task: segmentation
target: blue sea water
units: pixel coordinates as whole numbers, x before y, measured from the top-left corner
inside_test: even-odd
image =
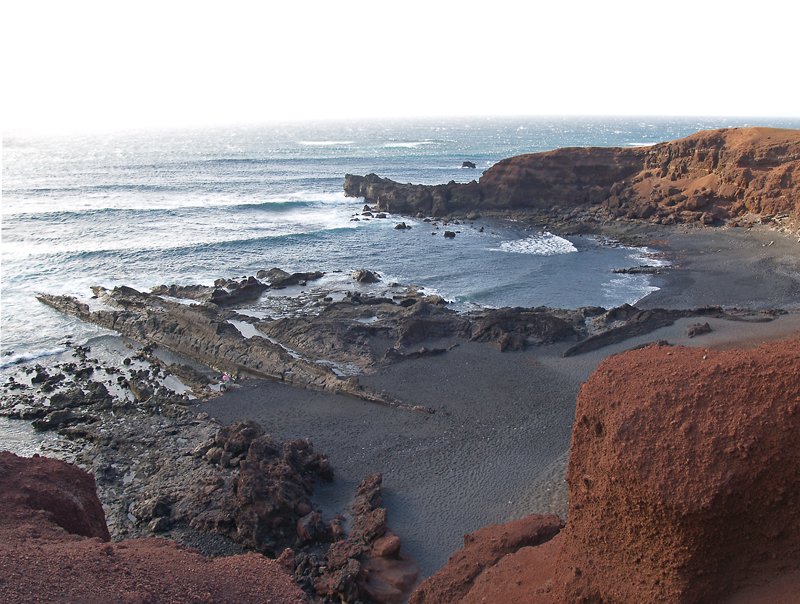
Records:
[[[609,307],[638,300],[652,289],[647,276],[616,275],[612,270],[650,262],[645,250],[608,245],[590,237],[564,239],[508,221],[461,226],[455,240],[446,240],[429,224],[413,218],[353,221],[365,202],[343,196],[343,175],[375,173],[402,182],[424,183],[469,182],[504,157],[568,146],[642,146],[686,136],[701,129],[754,125],[800,128],[800,120],[713,118],[511,118],[505,117],[278,124],[185,130],[167,130],[52,136],[3,133],[1,366],[63,350],[65,336],[79,344],[105,332],[61,315],[37,302],[35,293],[70,294],[87,300],[92,285],[111,287],[123,284],[145,290],[160,284],[211,284],[216,278],[250,275],[276,266],[288,271],[328,270],[326,286],[347,286],[346,275],[359,267],[378,271],[386,282],[414,284],[452,300],[457,307],[494,306]],[[408,231],[394,230],[401,219],[413,227]],[[476,170],[460,168],[466,159],[478,165]]]

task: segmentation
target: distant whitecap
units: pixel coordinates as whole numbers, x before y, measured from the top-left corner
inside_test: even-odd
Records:
[[[413,141],[411,142],[389,142],[384,145],[385,148],[415,148],[424,145],[428,145],[435,144],[434,141]]]

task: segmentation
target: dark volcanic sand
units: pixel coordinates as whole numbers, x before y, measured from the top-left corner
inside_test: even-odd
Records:
[[[759,309],[781,308],[788,310],[800,310],[800,244],[797,236],[789,236],[759,226],[749,229],[745,227],[676,231],[654,236],[650,246],[663,251],[663,255],[672,265],[666,276],[657,276],[653,283],[662,289],[645,297],[636,305],[645,308],[695,308],[705,305]]]
[[[486,344],[464,343],[443,355],[404,362],[358,378],[364,385],[390,392],[404,402],[435,408],[435,414],[427,415],[267,382],[249,381],[238,385],[220,398],[196,405],[223,424],[253,418],[277,439],[311,438],[318,450],[327,453],[336,473],[335,483],[316,487],[315,499],[328,517],[348,506],[362,477],[371,472],[384,473],[384,496],[391,528],[403,539],[404,550],[414,556],[427,576],[439,569],[462,543],[462,535],[489,524],[503,522],[530,514],[554,512],[566,518],[566,489],[564,482],[577,391],[603,358],[638,345],[664,339],[673,344],[718,348],[757,345],[765,341],[790,337],[800,332],[800,314],[792,313],[770,323],[747,323],[710,319],[713,332],[690,340],[685,334],[693,320],[686,319],[647,335],[591,353],[565,359],[560,356],[571,342],[503,353]],[[659,277],[660,290],[642,301],[642,306],[686,308],[712,304],[758,309],[774,307],[800,309],[800,246],[795,239],[765,230],[754,233],[741,229],[667,233],[652,246],[670,251],[670,259],[681,266]],[[444,345],[448,342],[425,342],[428,347]]]

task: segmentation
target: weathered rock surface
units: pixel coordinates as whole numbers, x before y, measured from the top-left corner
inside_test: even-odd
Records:
[[[93,511],[104,531],[102,538],[140,537],[137,553],[151,549],[148,538],[158,535],[211,556],[240,554],[248,550],[280,558],[282,566],[294,573],[301,585],[316,597],[315,581],[333,568],[324,555],[331,543],[340,541],[335,558],[342,572],[329,594],[352,590],[369,596],[377,604],[405,601],[418,573],[415,563],[400,552],[400,538],[388,530],[386,509],[381,506],[380,474],[366,478],[353,505],[350,536],[345,532],[343,515],[325,520],[310,498],[317,480],[333,480],[333,472],[325,455],[315,452],[307,439],[284,443],[273,440],[256,422],[249,421],[222,427],[157,394],[142,402],[118,389],[112,397],[102,382],[93,382],[88,374],[114,376],[120,369],[91,364],[99,361],[87,358],[88,348],[77,348],[80,363],[59,363],[54,366],[80,377],[66,385],[62,379],[46,394],[40,389],[52,379],[53,370],[40,366],[4,384],[0,414],[31,417],[64,413],[94,417],[93,421],[42,423],[41,429],[54,431],[76,442],[75,460],[93,472],[103,505]],[[91,477],[73,468],[75,475],[66,474],[79,493],[51,492],[24,475],[22,485],[2,482],[7,476],[0,471],[0,487],[18,493],[23,502],[37,501],[50,515],[77,507],[82,515],[93,517],[82,502],[82,491],[93,493],[90,502],[97,502]],[[161,367],[143,347],[122,364],[137,376],[158,373]],[[351,585],[341,582],[347,574],[345,568],[358,568]],[[64,411],[50,411],[53,401],[63,401]],[[153,362],[152,372],[139,368],[145,358]],[[92,526],[74,529],[92,536]],[[84,362],[95,371],[81,371]],[[173,551],[162,544],[157,552]],[[93,392],[106,392],[94,401]]]
[[[246,338],[227,320],[238,315],[229,311],[222,311],[215,305],[186,305],[152,294],[142,293],[128,287],[117,287],[110,291],[99,287],[94,289],[96,295],[111,308],[92,311],[87,304],[68,296],[38,295],[40,301],[60,311],[118,332],[122,335],[143,343],[158,345],[219,370],[232,374],[242,373],[262,378],[271,379],[311,389],[343,393],[367,400],[394,404],[379,393],[372,392],[360,386],[356,378],[340,379],[330,367],[296,357],[280,345],[259,336]]]
[[[768,128],[736,128],[699,132],[683,139],[642,148],[566,148],[505,159],[485,171],[478,182],[429,186],[396,183],[373,174],[365,176],[345,175],[345,195],[364,198],[384,211],[410,215],[442,216],[467,213],[472,210],[526,211],[546,221],[558,215],[569,215],[573,223],[577,220],[601,222],[619,218],[647,220],[661,224],[691,223],[705,225],[724,220],[735,220],[750,214],[779,225],[796,228],[800,221],[800,130]]]
[[[325,456],[314,452],[311,442],[298,439],[289,443],[275,442],[256,422],[248,421],[219,429],[213,439],[194,448],[193,456],[204,460],[215,468],[205,472],[198,472],[186,492],[178,499],[173,493],[165,492],[148,500],[165,502],[162,516],[170,516],[170,522],[186,522],[195,530],[218,533],[250,549],[276,558],[285,547],[299,547],[303,541],[328,542],[333,540],[333,531],[319,522],[312,533],[298,531],[298,523],[312,512],[311,496],[316,478],[332,481],[333,473]],[[148,521],[156,517],[150,513],[150,505],[133,511],[140,521]]]
[[[555,538],[540,546],[519,548],[491,558],[488,564],[473,561],[468,541],[441,571],[419,586],[410,601],[415,604],[447,602],[540,603],[609,602],[621,603],[790,602],[800,591],[800,477],[796,470],[800,461],[800,438],[797,427],[800,409],[800,339],[762,346],[752,351],[720,351],[653,345],[606,359],[582,387],[578,398],[569,465],[569,523]],[[514,522],[491,530],[514,530]]]
[[[579,392],[569,463],[570,515],[554,580],[557,601],[680,602],[688,603],[718,601],[740,589],[800,569],[800,476],[796,470],[800,461],[800,339],[747,351],[713,351],[653,346],[605,360]]]
[[[424,412],[430,411],[360,385],[357,374],[381,365],[448,351],[459,339],[496,344],[499,351],[523,350],[529,346],[568,340],[577,341],[564,355],[579,354],[643,334],[687,316],[735,318],[737,312],[713,308],[673,311],[658,309],[642,311],[627,304],[615,309],[589,308],[566,310],[543,307],[490,309],[464,314],[449,309],[441,297],[405,293],[397,301],[393,298],[350,293],[339,301],[320,305],[315,315],[310,313],[274,320],[258,320],[211,302],[191,306],[122,286],[110,291],[97,287],[92,290],[109,309],[91,310],[88,304],[68,296],[39,295],[37,299],[63,312],[107,328],[146,344],[145,352],[157,345],[230,375],[246,375],[275,380],[295,386],[349,395],[367,401]],[[187,366],[174,363],[164,368],[186,382],[200,396],[212,395],[209,378]],[[149,376],[132,375],[121,382],[139,402],[147,402],[156,394],[157,384],[148,381]],[[90,422],[92,418],[63,413],[47,418],[38,414],[39,424],[51,427],[62,423]],[[79,405],[85,395],[74,391],[65,402],[55,400],[51,412]],[[34,376],[46,388],[55,388],[64,375]],[[246,338],[230,320],[251,324],[258,335]],[[451,340],[443,347],[418,346],[426,340]],[[357,271],[358,275],[371,275],[370,271]],[[94,371],[90,366],[77,371]],[[290,278],[311,273],[296,273]]]
[[[26,459],[0,451],[0,539],[2,550],[0,569],[2,600],[10,604],[46,601],[98,603],[113,602],[169,602],[177,604],[201,602],[301,604],[309,601],[286,570],[277,562],[253,553],[217,559],[204,558],[198,552],[185,549],[170,541],[152,538],[110,543],[102,507],[95,491],[92,476],[65,462],[39,457]]]

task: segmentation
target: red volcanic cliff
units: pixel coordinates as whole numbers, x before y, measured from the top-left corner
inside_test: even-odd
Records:
[[[0,452],[0,598],[4,603],[55,602],[79,602],[86,604],[114,602],[137,603],[154,602],[178,604],[191,602],[300,604],[309,601],[287,571],[276,562],[253,553],[212,560],[164,539],[141,539],[110,543],[103,510],[95,491],[94,478],[78,468],[57,460],[35,457],[27,460],[6,452]]]
[[[474,566],[463,558],[477,547],[466,537],[465,548],[442,570],[422,584],[411,600],[416,604],[441,602],[449,584],[469,583],[469,590],[449,602],[617,603],[794,602],[800,586],[800,340],[765,345],[752,351],[716,351],[655,345],[606,359],[582,387],[578,398],[568,472],[570,507],[567,527],[543,546],[518,548],[492,565],[482,565],[480,575],[459,576],[459,569]]]
[[[734,128],[699,132],[683,139],[642,148],[566,148],[504,159],[488,169],[477,182],[433,186],[401,184],[371,174],[366,177],[347,175],[344,185],[346,195],[363,198],[390,212],[439,216],[476,210],[498,210],[569,211],[578,208],[590,211],[592,219],[600,221],[618,218],[645,219],[662,224],[691,223],[709,224],[751,213],[800,223],[800,130],[765,128]]]

